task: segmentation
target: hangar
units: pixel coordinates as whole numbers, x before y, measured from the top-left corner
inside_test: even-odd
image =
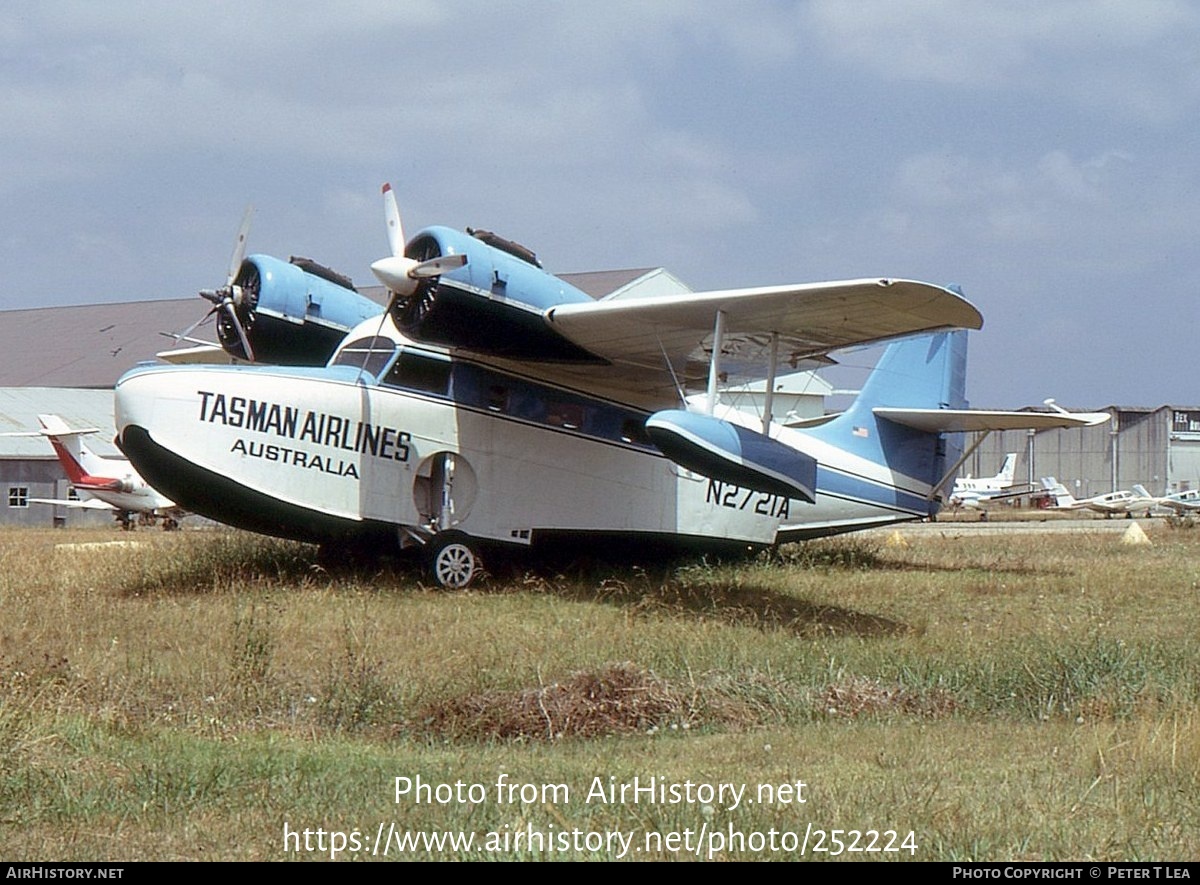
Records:
[[[112,389],[123,372],[175,345],[169,333],[189,327],[207,308],[195,298],[190,298],[0,311],[0,434],[36,429],[38,413],[59,413],[72,425],[100,428],[88,443],[101,455],[118,456],[113,440]],[[961,470],[976,476],[993,474],[1007,452],[1020,452],[1017,475],[1036,485],[1041,476],[1055,475],[1080,498],[1142,483],[1154,494],[1200,487],[1200,406],[1141,408],[1109,406],[1114,422],[1101,427],[1059,431],[993,433],[979,444]],[[42,438],[0,436],[0,494],[4,495],[0,524],[35,525],[78,525],[111,522],[107,514],[32,503],[33,498],[67,499],[73,492],[49,446]],[[596,298],[634,291],[644,296],[687,292],[691,289],[662,267],[564,274],[566,280]],[[779,379],[786,386],[776,392],[776,413],[798,420],[820,416],[832,388],[820,378],[804,372],[804,379]],[[729,392],[749,409],[764,398],[761,388]],[[387,297],[382,286],[359,288],[361,293],[382,305]]]
[[[1009,431],[990,434],[972,454],[962,470],[976,476],[993,475],[1008,452],[1019,453],[1015,476],[1039,489],[1041,477],[1055,476],[1078,498],[1085,498],[1142,484],[1153,496],[1200,488],[1200,406],[1163,406],[1148,408],[1112,405],[1098,409],[1113,416],[1108,424],[1095,427],[1056,431]]]

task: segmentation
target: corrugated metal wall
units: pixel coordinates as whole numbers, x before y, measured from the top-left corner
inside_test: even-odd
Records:
[[[1088,428],[1036,432],[1012,431],[991,434],[974,452],[960,472],[985,477],[996,473],[1007,452],[1019,452],[1016,473],[1018,482],[1031,482],[1037,487],[1042,476],[1055,476],[1078,498],[1089,497],[1142,484],[1153,494],[1200,487],[1200,432],[1174,430],[1173,420],[1181,410],[1166,406],[1155,409],[1104,409],[1115,416],[1109,424]],[[1200,409],[1181,411],[1200,420]]]

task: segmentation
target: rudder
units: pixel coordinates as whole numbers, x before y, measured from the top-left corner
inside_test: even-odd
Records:
[[[961,435],[923,432],[877,417],[872,410],[882,407],[914,409],[967,409],[966,392],[967,332],[963,329],[901,339],[888,346],[851,407],[831,422],[810,431],[813,436],[887,467],[907,477],[932,486],[944,475],[947,465],[955,463],[962,453]],[[931,513],[937,509],[931,501]]]

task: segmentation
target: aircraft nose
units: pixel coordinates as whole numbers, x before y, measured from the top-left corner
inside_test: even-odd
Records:
[[[144,373],[139,373],[135,370],[119,379],[114,392],[114,418],[118,443],[128,426],[148,427],[152,413],[155,399],[150,376]]]

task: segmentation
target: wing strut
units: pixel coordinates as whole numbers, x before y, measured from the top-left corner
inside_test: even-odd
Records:
[[[769,435],[769,427],[773,418],[772,413],[774,390],[777,370],[778,356],[779,332],[772,332],[770,352],[762,421],[762,435]]]
[[[683,387],[680,382],[665,348],[660,339],[659,343],[664,362],[669,370],[678,395],[680,404],[682,408],[687,408],[687,397]]]
[[[713,336],[713,340],[707,391],[706,414],[713,415],[717,401],[717,385],[720,373],[720,357],[723,345],[726,311],[718,309],[716,313]]]

